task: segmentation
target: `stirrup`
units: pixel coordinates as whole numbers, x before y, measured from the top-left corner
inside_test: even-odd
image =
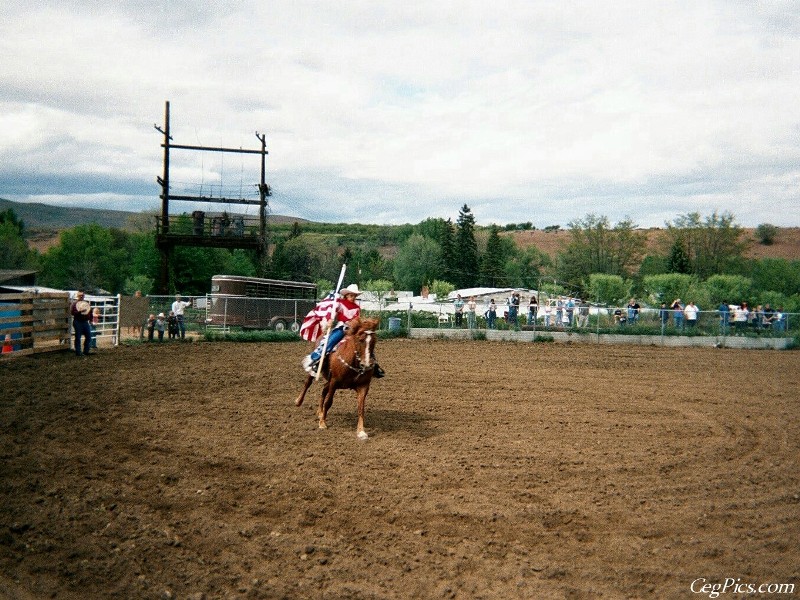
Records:
[[[377,378],[381,378],[385,376],[385,372],[377,363],[374,365],[373,376],[373,377]]]

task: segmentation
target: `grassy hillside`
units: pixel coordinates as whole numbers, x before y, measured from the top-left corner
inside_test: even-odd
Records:
[[[23,203],[0,199],[0,212],[11,208],[19,219],[23,221],[27,230],[58,230],[73,227],[77,225],[95,223],[103,227],[124,228],[128,219],[135,213],[123,211],[51,206],[40,203]]]

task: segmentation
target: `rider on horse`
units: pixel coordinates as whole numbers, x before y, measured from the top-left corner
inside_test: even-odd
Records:
[[[347,323],[356,318],[360,317],[360,308],[355,300],[361,293],[356,284],[352,284],[340,291],[341,298],[335,303],[337,314],[331,317],[329,313],[333,304],[328,305],[324,302],[319,304],[306,316],[299,334],[305,339],[314,340],[322,330],[322,323],[324,319],[333,319],[334,323],[327,337],[327,345],[324,336],[313,352],[302,360],[302,367],[312,376],[316,373],[320,359],[337,345],[345,335],[347,328]],[[375,362],[373,376],[377,378],[383,377],[385,373]]]

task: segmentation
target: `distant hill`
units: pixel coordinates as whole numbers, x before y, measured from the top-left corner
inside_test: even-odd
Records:
[[[95,223],[103,227],[124,228],[129,217],[136,213],[126,211],[106,210],[83,208],[61,207],[38,203],[23,203],[0,199],[0,212],[11,208],[18,218],[22,220],[27,230],[60,230],[84,224]]]
[[[749,245],[744,255],[749,258],[759,259],[766,258],[781,258],[789,260],[800,260],[800,227],[795,227],[779,228],[773,244],[765,245],[759,243],[755,229],[749,228],[743,228],[744,233],[743,240]],[[550,231],[539,230],[500,232],[504,236],[511,237],[519,248],[534,246],[553,258],[567,245],[571,238],[571,232],[567,230]],[[664,229],[646,229],[648,241],[648,252],[659,254],[666,252],[663,241],[666,233]]]
[[[56,206],[40,203],[24,203],[0,199],[0,211],[4,211],[10,208],[24,224],[27,231],[58,231],[76,226],[95,223],[103,227],[112,227],[122,229],[128,228],[131,217],[141,214],[153,213],[150,211],[137,212],[86,208]],[[302,218],[270,214],[269,222],[277,223],[296,222],[303,223],[308,221]],[[173,215],[182,213],[171,211]]]

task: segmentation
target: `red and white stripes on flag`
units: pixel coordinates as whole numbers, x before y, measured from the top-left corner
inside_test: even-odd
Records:
[[[305,317],[299,331],[300,338],[310,341],[316,341],[323,332],[323,322],[328,322],[334,318],[334,313],[335,297],[333,292],[317,304]]]

